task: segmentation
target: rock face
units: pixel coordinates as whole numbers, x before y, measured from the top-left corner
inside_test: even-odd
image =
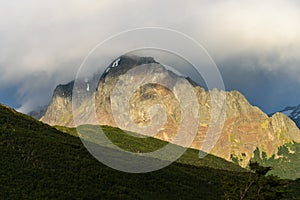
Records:
[[[71,82],[65,85],[58,85],[54,91],[53,97],[51,102],[45,114],[41,119],[41,121],[45,122],[51,125],[64,125],[69,126],[73,123],[73,119],[71,111],[72,111],[72,92],[74,84],[74,81]]]
[[[140,133],[153,136],[166,141],[177,142],[172,140],[180,128],[180,122],[183,120],[189,120],[190,125],[197,124],[196,136],[192,144],[192,148],[201,149],[203,145],[207,131],[210,125],[212,109],[212,101],[211,97],[214,96],[219,100],[222,96],[226,98],[226,111],[224,124],[219,137],[216,143],[209,153],[230,160],[237,160],[241,166],[247,165],[257,147],[263,152],[266,152],[267,156],[277,155],[278,147],[286,143],[294,141],[300,142],[300,133],[294,122],[283,114],[277,113],[269,117],[257,107],[250,105],[244,96],[237,91],[226,92],[215,89],[209,92],[205,90],[187,78],[179,76],[163,67],[152,58],[148,57],[121,56],[108,67],[101,77],[98,83],[95,78],[90,82],[82,81],[75,90],[76,94],[85,91],[85,94],[82,98],[83,103],[75,113],[75,117],[79,117],[85,113],[92,115],[91,106],[85,99],[93,97],[95,100],[94,104],[97,121],[91,119],[90,123],[103,125],[118,126],[116,122],[115,116],[112,110],[118,111],[120,115],[125,114],[121,117],[130,117],[130,122],[140,127],[147,126],[157,119],[165,119],[162,127],[156,130],[155,134],[151,134],[146,131]],[[74,126],[72,111],[72,89],[75,82],[71,82],[65,85],[60,85],[55,89],[52,101],[47,110],[46,114],[42,117],[42,121],[51,125]],[[182,101],[178,101],[178,95],[171,91],[174,88],[179,91],[188,89],[187,85],[192,88],[198,103],[194,104],[194,111],[190,111],[190,116],[182,111]],[[143,82],[144,74],[142,73],[155,74],[154,78],[148,83],[135,88],[125,104],[116,104],[115,97],[121,92],[115,89],[124,87],[137,84],[139,82]],[[200,118],[197,123],[192,116],[198,116],[195,110],[199,110]],[[134,125],[129,124],[125,124],[126,130],[133,130]],[[160,79],[166,87],[156,83],[154,79]],[[162,105],[164,112],[160,112],[159,107],[153,106],[157,104]],[[94,89],[87,92],[89,85],[93,85]],[[136,69],[134,76],[128,71]],[[158,116],[161,113],[165,113],[165,115]],[[157,114],[151,114],[152,111]]]

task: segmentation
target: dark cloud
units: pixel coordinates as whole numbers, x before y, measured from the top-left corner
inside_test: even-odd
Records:
[[[242,91],[253,104],[258,105],[267,112],[279,109],[285,105],[294,104],[300,100],[297,94],[299,88],[300,60],[300,6],[298,2],[293,0],[269,0],[265,1],[253,0],[237,1],[233,0],[225,1],[178,1],[154,1],[150,0],[142,1],[133,0],[125,1],[94,1],[48,0],[42,1],[34,0],[20,1],[1,1],[0,26],[0,81],[1,101],[10,103],[14,108],[22,105],[21,110],[24,111],[49,102],[54,87],[59,83],[65,83],[73,79],[81,63],[90,50],[100,42],[121,31],[138,27],[153,26],[166,27],[180,31],[192,37],[204,46],[218,65],[223,75],[227,89],[237,89]],[[110,46],[104,56],[113,58],[118,46]]]
[[[225,86],[227,90],[239,90],[246,96],[250,103],[257,106],[267,113],[272,113],[288,105],[296,105],[300,103],[300,95],[299,91],[300,87],[299,81],[295,78],[291,78],[291,72],[285,70],[290,65],[282,64],[280,69],[273,70],[268,68],[261,67],[258,56],[243,55],[236,58],[231,58],[218,63],[224,82]]]

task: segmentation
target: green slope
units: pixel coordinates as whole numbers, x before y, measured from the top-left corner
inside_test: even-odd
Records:
[[[121,129],[107,126],[101,126],[101,129],[112,142],[119,147],[127,151],[134,152],[138,152],[142,153],[145,152],[151,152],[159,149],[164,146],[168,144],[167,142],[157,139],[151,137],[143,138],[134,137],[129,135],[139,135],[131,132],[130,134],[124,133]],[[212,155],[208,155],[202,159],[199,159],[199,150],[192,149],[188,149],[178,161],[177,159],[177,163],[187,164],[199,167],[208,167],[217,169],[221,169],[231,171],[243,172],[248,171],[235,164],[227,161],[221,158]],[[91,125],[85,125],[78,128],[84,132],[89,131],[89,135],[94,135],[99,134],[99,127]],[[56,126],[55,128],[61,131],[77,137],[78,135],[76,128],[71,128]],[[102,142],[101,146],[106,146],[106,144]],[[177,148],[181,148],[179,146],[175,145]]]
[[[300,144],[295,142],[291,142],[293,143],[288,143],[278,148],[278,154],[275,158],[275,155],[269,158],[267,157],[265,152],[261,152],[257,149],[255,150],[254,155],[253,161],[257,161],[259,163],[263,166],[272,166],[273,168],[272,172],[269,172],[272,174],[278,176],[282,178],[291,179],[295,179],[300,177]]]
[[[219,199],[223,196],[222,187],[222,180],[232,180],[238,183],[247,180],[247,174],[242,172],[233,164],[209,155],[204,162],[197,160],[197,151],[190,150],[177,162],[159,171],[143,174],[130,174],[114,170],[100,163],[90,155],[77,137],[61,132],[56,129],[6,107],[0,105],[0,149],[1,153],[0,160],[0,199],[123,199]],[[108,136],[115,137],[114,142],[127,149],[125,142],[134,138],[127,137],[114,128],[104,127]],[[134,148],[146,148],[145,151],[165,144],[159,140],[151,139],[142,147],[137,140]],[[291,182],[291,187],[297,188],[299,182]],[[108,147],[102,146],[104,151]],[[86,126],[85,128],[94,128]]]

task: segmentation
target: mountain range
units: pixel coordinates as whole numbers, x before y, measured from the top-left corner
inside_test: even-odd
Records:
[[[239,197],[240,193],[247,185],[256,172],[247,168],[250,160],[266,167],[272,166],[271,173],[256,180],[263,184],[263,189],[252,187],[247,193],[245,199],[252,199],[258,197],[258,191],[269,199],[280,198],[276,195],[281,194],[281,199],[300,199],[300,155],[299,130],[294,122],[284,114],[278,113],[268,116],[258,108],[249,104],[245,97],[238,91],[225,92],[215,89],[207,91],[190,79],[174,73],[150,57],[141,57],[125,55],[118,58],[101,74],[96,74],[89,78],[81,79],[57,86],[50,104],[30,114],[37,118],[41,117],[39,121],[27,115],[22,114],[0,103],[0,147],[1,151],[0,162],[0,199],[71,199],[75,198],[104,199],[215,199]],[[87,137],[78,138],[81,130],[89,132],[90,136],[104,134],[115,145],[129,153],[134,152],[139,158],[144,156],[143,153],[152,152],[169,144],[181,148],[182,143],[172,139],[180,127],[180,118],[187,119],[189,125],[194,122],[192,116],[182,114],[181,104],[175,91],[182,91],[187,85],[191,86],[197,100],[197,105],[191,104],[193,109],[199,109],[200,115],[196,137],[184,154],[170,165],[160,170],[148,173],[132,174],[115,170],[96,160],[84,146],[86,142],[96,146],[99,152],[111,155],[112,159],[121,160],[125,154],[117,148],[113,148],[105,142],[95,143]],[[213,112],[212,99],[222,109],[221,98],[226,96],[226,110],[220,109],[226,113],[223,127],[214,147],[208,152],[201,152],[206,132],[211,125],[210,120]],[[117,124],[116,120],[129,109],[132,122],[142,127],[150,124],[152,120],[158,119],[151,108],[159,103],[163,105],[166,117],[162,128],[158,129],[155,135],[151,135],[151,131],[135,132],[136,127],[131,124]],[[115,107],[113,97],[123,97],[114,93],[116,88],[123,91],[127,85],[134,85],[143,80],[148,82],[144,75],[148,73],[161,80],[169,89],[157,84],[149,83],[136,88],[130,94],[127,104],[119,104]],[[290,114],[296,118],[297,107],[283,109],[283,111],[294,110]],[[125,161],[124,165],[129,164],[135,165],[134,160]],[[94,104],[90,104],[91,97],[95,99]],[[74,97],[81,103],[77,106]],[[132,76],[131,71],[139,72]],[[206,155],[202,159],[199,155]]]
[[[226,97],[226,118],[219,137],[214,146],[208,153],[238,164],[243,167],[247,166],[250,160],[256,156],[256,159],[261,158],[278,160],[282,157],[280,150],[286,144],[292,145],[300,142],[300,132],[295,123],[284,114],[277,112],[270,117],[257,107],[251,105],[243,95],[237,91],[232,91],[226,92],[215,89],[207,91],[197,84],[188,78],[180,76],[173,72],[167,69],[152,57],[140,57],[129,55],[125,55],[118,58],[108,66],[102,75],[97,74],[90,78],[77,81],[77,86],[74,87],[75,80],[65,84],[58,85],[55,90],[50,104],[41,120],[46,124],[70,127],[76,126],[73,119],[85,117],[84,121],[90,124],[108,125],[114,127],[118,127],[115,121],[112,111],[112,101],[111,97],[114,91],[114,87],[121,81],[123,86],[133,84],[141,80],[142,76],[138,76],[133,77],[128,71],[137,69],[142,74],[154,74],[171,87],[184,88],[188,83],[192,86],[198,102],[197,107],[201,113],[196,136],[190,148],[201,149],[205,139],[207,130],[209,129],[212,110],[211,94],[215,96],[217,100],[224,96]],[[171,140],[179,128],[179,122],[181,118],[180,106],[173,93],[169,90],[157,84],[147,84],[136,89],[132,94],[129,101],[131,119],[140,126],[145,126],[151,122],[151,118],[146,111],[153,105],[159,103],[163,104],[166,109],[166,122],[163,127],[153,137],[169,142],[177,143]],[[82,104],[78,106],[80,109],[73,113],[72,108],[72,100],[74,92],[77,94],[85,94],[80,96]],[[92,96],[95,100],[95,104],[96,121],[92,114],[93,108],[89,101]],[[128,108],[127,103],[118,107],[118,113],[126,113]],[[137,132],[131,124],[126,124],[125,130]],[[152,66],[149,73],[148,69],[146,66]],[[147,135],[151,133],[144,132],[140,134]],[[291,176],[290,172],[287,177]],[[257,151],[260,155],[256,155]]]

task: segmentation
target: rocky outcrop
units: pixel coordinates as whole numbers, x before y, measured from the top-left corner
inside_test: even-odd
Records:
[[[50,104],[45,114],[41,119],[41,121],[45,122],[51,125],[63,125],[68,126],[73,125],[72,104],[72,92],[74,84],[74,81],[71,82],[65,85],[59,85],[55,88],[51,103]]]
[[[72,90],[74,82],[64,85],[58,86],[55,90],[52,101],[46,113],[41,120],[52,125],[70,126],[74,126],[73,118],[73,114],[79,119],[85,113],[90,113],[89,117],[93,115],[91,106],[95,106],[96,121],[91,118],[89,123],[114,126],[119,126],[112,110],[119,112],[119,116],[126,118],[130,117],[130,123],[121,125],[128,130],[134,131],[138,130],[136,126],[141,127],[147,126],[152,123],[155,119],[165,119],[163,126],[159,129],[152,129],[149,133],[146,131],[139,131],[145,135],[150,135],[166,141],[174,142],[172,139],[176,134],[180,128],[180,122],[185,119],[191,124],[197,123],[198,128],[196,136],[192,144],[192,148],[201,149],[206,136],[207,131],[210,125],[212,109],[212,95],[217,99],[226,98],[226,117],[218,139],[209,153],[230,160],[236,159],[241,166],[245,166],[251,158],[256,148],[258,148],[269,156],[276,155],[279,147],[286,143],[293,141],[300,142],[300,133],[294,122],[283,114],[277,113],[269,117],[257,107],[250,105],[246,98],[238,91],[225,92],[215,89],[211,91],[206,91],[198,85],[192,84],[191,80],[177,75],[171,71],[166,69],[152,58],[146,57],[122,56],[110,65],[105,71],[101,77],[99,82],[93,81],[93,83],[82,81],[80,87],[76,87],[75,93],[79,93],[84,90],[87,96],[82,97],[82,104],[76,112],[72,113]],[[192,87],[197,103],[193,105],[199,112],[199,122],[196,122],[193,117],[198,114],[192,110],[189,115],[182,112],[182,106],[178,99],[178,95],[174,94],[171,90],[183,91],[188,89],[188,87]],[[144,80],[147,73],[152,76],[148,83],[134,89],[124,104],[119,103],[122,99],[114,98],[118,94]],[[87,93],[88,84],[95,86],[91,93]],[[87,99],[91,97],[95,98],[95,104],[91,105]],[[166,87],[156,83],[154,79],[159,79]],[[161,108],[153,106],[158,104],[162,105],[164,111],[160,112]],[[136,69],[134,77],[129,71]],[[150,132],[156,130],[155,134]],[[153,110],[154,114],[150,114]]]

